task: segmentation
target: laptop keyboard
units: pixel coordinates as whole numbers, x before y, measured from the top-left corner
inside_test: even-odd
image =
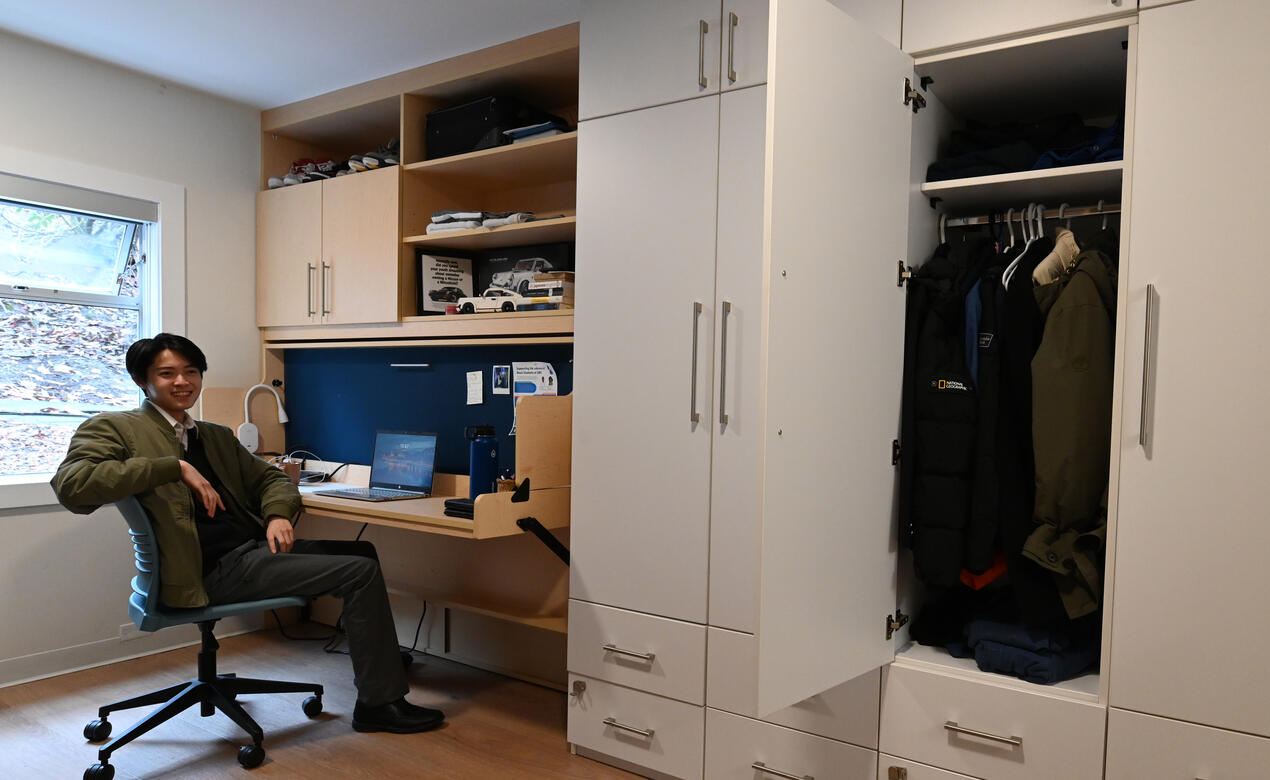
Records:
[[[405,491],[387,488],[349,488],[338,491],[344,495],[357,496],[364,498],[381,499],[388,499],[404,497],[421,497],[422,493],[411,491]]]

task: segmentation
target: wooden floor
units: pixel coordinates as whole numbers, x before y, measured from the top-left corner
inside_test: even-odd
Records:
[[[418,656],[409,671],[412,702],[444,710],[448,722],[437,731],[408,735],[354,733],[350,724],[355,691],[347,655],[323,653],[320,642],[284,640],[273,630],[222,639],[218,671],[254,677],[315,682],[325,686],[323,714],[311,721],[300,712],[301,694],[251,695],[239,699],[265,731],[266,762],[249,773],[236,763],[236,747],[251,740],[221,713],[203,719],[192,708],[112,755],[117,778],[362,778],[519,780],[632,778],[630,774],[568,753],[565,737],[566,694],[428,656]],[[191,647],[39,681],[0,689],[0,778],[78,778],[96,759],[97,746],[84,741],[82,731],[101,705],[193,678],[198,649]],[[110,718],[117,736],[147,710],[122,711]]]

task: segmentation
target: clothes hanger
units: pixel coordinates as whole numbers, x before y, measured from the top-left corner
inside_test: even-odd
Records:
[[[1060,204],[1057,218],[1060,220],[1064,220],[1065,210],[1069,204],[1065,202]],[[1071,217],[1066,217],[1065,227],[1069,230],[1071,229]]]
[[[1031,231],[1032,226],[1031,222],[1035,204],[1029,204],[1025,212],[1025,216],[1021,216],[1021,222],[1025,243],[1023,248],[1003,273],[1002,282],[1004,288],[1008,290],[1011,281],[1023,256],[1027,254],[1028,250],[1036,237]]]
[[[947,217],[946,214],[941,214],[938,224],[938,233],[939,241],[941,245],[946,243],[946,239],[945,230]]]
[[[1100,199],[1097,204],[1097,212],[1102,214],[1102,220],[1101,229],[1105,231],[1107,228],[1107,214],[1103,212],[1104,204],[1104,200]]]
[[[1013,207],[1008,209],[1005,221],[1009,236],[1009,243],[1002,254],[1008,253],[1013,250],[1015,240],[1012,222],[1014,211]]]

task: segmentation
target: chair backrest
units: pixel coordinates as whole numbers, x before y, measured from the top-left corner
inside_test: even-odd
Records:
[[[160,617],[160,555],[152,523],[147,513],[135,496],[130,496],[114,503],[129,525],[133,545],[137,574],[132,580],[132,594],[129,601],[129,614],[140,630],[153,632],[167,623]]]

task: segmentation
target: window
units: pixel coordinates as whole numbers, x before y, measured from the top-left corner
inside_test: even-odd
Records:
[[[82,420],[102,411],[134,408],[140,399],[138,389],[125,372],[123,357],[129,345],[146,331],[147,291],[152,290],[146,260],[153,222],[89,213],[10,199],[0,199],[0,331],[6,335],[0,342],[0,477],[51,473],[64,456],[71,435]],[[65,188],[67,200],[74,201],[75,188]]]

